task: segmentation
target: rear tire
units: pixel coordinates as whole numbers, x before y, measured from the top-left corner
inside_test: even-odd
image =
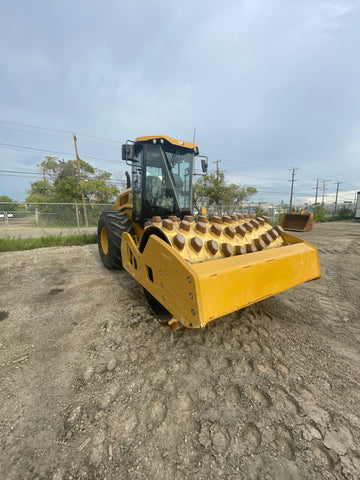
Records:
[[[123,268],[121,256],[121,240],[123,232],[132,233],[133,229],[129,217],[124,212],[112,210],[101,213],[98,225],[98,246],[101,259],[105,267],[109,269],[121,269]]]

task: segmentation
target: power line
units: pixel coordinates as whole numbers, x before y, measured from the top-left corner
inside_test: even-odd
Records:
[[[10,144],[0,142],[0,147],[5,148],[9,147],[12,148],[22,149],[34,151],[38,151],[44,153],[50,153],[64,155],[74,157],[74,154],[65,152],[49,150],[47,149],[42,149],[34,147],[24,146],[20,145]]]
[[[34,151],[38,151],[44,153],[49,153],[74,157],[74,154],[72,153],[57,151],[50,150],[46,149],[42,149],[34,147],[25,146],[10,144],[8,144],[0,142],[0,146],[1,148],[5,148],[9,147],[12,148],[16,148]],[[119,164],[120,162],[115,160],[89,155],[82,155],[82,158],[87,158]]]
[[[284,182],[288,181],[284,179],[280,179],[271,177],[263,177],[251,175],[243,174],[244,173],[240,173],[235,175],[242,177],[241,176],[252,178],[254,178],[266,180],[273,180],[279,182]]]
[[[28,150],[33,151],[38,151],[44,153],[48,153],[60,155],[64,155],[74,157],[73,153],[64,152],[45,149],[27,146],[25,146],[0,142],[0,148],[11,148],[11,149],[15,148]],[[119,165],[121,163],[117,160],[109,159],[85,154],[80,157],[83,158],[87,158],[106,162],[115,163]],[[241,173],[236,175],[252,178],[267,180],[279,181],[281,182],[286,180],[269,177],[264,177],[245,174]],[[217,160],[213,163],[217,163],[217,172],[219,171],[218,167],[218,163],[223,160]]]
[[[20,174],[26,176],[26,175],[30,177],[35,175],[36,176],[40,176],[41,172],[32,171],[12,170],[8,170],[0,169],[0,172],[1,176],[18,176],[18,174]],[[278,191],[257,190],[257,193],[261,193],[270,195],[273,194],[285,194],[288,192]],[[108,180],[115,183],[120,183],[113,180]],[[5,174],[13,174],[11,175],[3,175]],[[88,177],[91,178],[97,178],[95,177]]]
[[[295,181],[297,181],[302,184],[307,185],[312,185],[312,183],[307,181],[303,181],[298,179]]]
[[[257,193],[273,194],[287,194],[288,192],[271,191],[267,191],[257,190]]]
[[[236,160],[232,160],[221,158],[221,159],[217,156],[208,155],[208,158],[215,161],[218,160],[223,161],[227,163],[232,163],[238,165],[245,165],[255,167],[253,166],[258,166],[264,168],[268,168],[275,169],[273,168],[285,169],[285,167],[277,167],[273,165],[267,165],[251,162],[253,163],[244,162]]]
[[[62,129],[58,129],[23,123],[0,120],[1,124],[11,127],[25,127],[25,128],[42,130],[43,133],[50,132],[59,133],[63,135],[73,134],[73,131]],[[63,155],[72,158],[74,157],[73,153],[64,152],[45,149],[28,146],[4,143],[0,143],[0,148],[9,149],[19,149],[58,155]],[[219,163],[222,161],[236,165],[245,165],[253,167],[274,168],[282,169],[286,167],[277,167],[273,165],[269,165],[243,162],[235,160],[220,159],[213,156],[209,156],[210,159],[215,159],[215,163],[217,164],[217,175],[219,175]],[[276,182],[283,182],[288,180],[271,177],[266,177],[242,173],[240,174],[236,174],[236,176]],[[109,142],[117,144],[121,144],[123,142],[115,140],[97,136],[79,133],[78,135],[86,138],[90,141],[94,141]],[[122,163],[118,160],[103,158],[97,156],[83,154],[82,158],[86,158],[96,160],[103,162],[107,162],[117,164],[120,168]],[[39,175],[36,173],[28,172],[6,171],[1,171],[3,176],[26,176]],[[279,194],[287,194],[284,192],[277,192],[257,191],[266,195]],[[298,169],[306,175],[313,178],[315,176],[302,168]],[[308,186],[308,182],[297,179],[298,182]],[[324,199],[325,189],[327,180],[323,184],[323,201]],[[293,181],[292,184],[291,202],[292,204],[293,186]],[[117,183],[121,183],[110,180],[110,182]]]
[[[22,171],[14,170],[6,170],[0,169],[0,176],[21,176],[22,178],[26,178],[26,177],[30,178],[34,176],[42,176],[41,172]],[[120,181],[108,179],[107,182],[116,183],[122,183],[122,181]],[[98,179],[98,177],[94,176],[88,176],[87,179]]]
[[[2,170],[1,168],[0,172],[9,173],[17,173],[33,175],[39,175],[39,173],[37,172],[22,171],[6,170]]]
[[[259,166],[265,168],[269,168],[273,169],[275,167],[272,165],[266,165],[255,163],[248,163],[229,160],[224,159],[222,160],[226,163],[230,163],[238,165],[242,165],[255,166]],[[240,175],[242,175],[254,178],[264,179],[268,179],[280,181],[287,181],[289,180],[282,179],[278,179],[266,177],[262,177],[243,174]],[[306,174],[313,179],[315,175],[308,172],[303,169],[298,168],[296,169],[300,170]],[[305,181],[297,179],[296,181],[300,183],[307,184],[311,184],[307,181]],[[275,168],[283,169],[286,167],[276,167]],[[216,157],[213,157],[209,156],[210,159]]]
[[[73,135],[74,131],[65,130],[61,129],[56,129],[27,124],[23,123],[0,120],[0,123],[17,126],[21,126],[31,128],[39,129],[49,131],[65,133]],[[114,143],[121,144],[124,142],[114,140],[112,139],[108,139],[101,137],[94,136],[86,134],[78,133],[78,135],[99,140]]]
[[[0,120],[0,123],[12,126],[18,126],[39,129],[45,131],[55,132],[74,135],[73,131],[62,129],[58,129],[23,123]],[[17,148],[43,152],[44,153],[49,153],[69,156],[73,158],[73,154],[66,152],[57,151],[45,149],[41,149],[34,147],[0,143],[1,148]],[[222,161],[238,165],[259,166],[265,168],[274,168],[274,165],[267,165],[243,162],[235,160],[219,159],[214,156],[209,156],[210,159],[215,159],[215,163]],[[93,139],[120,144],[123,142],[86,134],[79,133],[78,135],[91,139]],[[97,157],[97,156],[83,154],[81,158],[86,158],[119,164],[118,160]],[[285,179],[281,179],[270,177],[265,177],[245,174],[241,174],[241,176],[265,180],[282,181],[286,181]],[[300,169],[312,177],[315,176],[302,169]],[[275,167],[282,169],[286,167]]]
[[[61,138],[62,139],[66,139],[68,138],[68,134],[42,131],[43,132],[37,132],[38,135],[43,135]],[[30,134],[34,133],[32,132],[28,129],[18,127],[20,128],[16,128],[16,133],[21,132],[26,134]],[[14,129],[14,127],[10,125],[0,125],[1,128]],[[88,141],[92,141],[90,140],[85,140]],[[101,142],[96,142],[99,143]]]
[[[302,168],[298,168],[298,170],[302,172],[303,173],[304,173],[313,179],[317,176],[313,174],[312,174],[309,172],[308,172]]]
[[[1,177],[15,177],[24,178],[28,178],[31,176],[27,175],[17,174],[12,174],[2,173],[0,176]]]

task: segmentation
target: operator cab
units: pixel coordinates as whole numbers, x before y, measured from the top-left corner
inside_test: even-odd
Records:
[[[140,137],[131,145],[123,145],[123,159],[131,162],[132,168],[133,214],[133,221],[141,225],[154,216],[165,218],[172,215],[182,218],[186,215],[190,215],[192,208],[192,183],[194,156],[198,154],[198,150],[196,144],[191,144],[166,137]]]

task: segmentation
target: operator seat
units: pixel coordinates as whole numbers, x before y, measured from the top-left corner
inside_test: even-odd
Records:
[[[178,190],[182,190],[183,186],[183,182],[182,178],[178,175],[177,174],[173,174],[173,179],[175,184],[175,188]]]
[[[152,202],[157,199],[159,199],[162,195],[162,182],[160,178],[156,176],[147,176],[146,179],[146,197],[148,201]]]

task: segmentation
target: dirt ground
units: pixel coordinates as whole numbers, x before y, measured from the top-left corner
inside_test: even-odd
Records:
[[[51,479],[55,480],[96,479],[360,479],[360,224],[339,222],[316,225],[311,232],[298,235],[319,247],[322,279],[305,284],[210,323],[205,329],[172,331],[163,327],[150,315],[138,284],[124,271],[108,271],[102,266],[96,246],[52,248],[0,254],[0,479]]]

